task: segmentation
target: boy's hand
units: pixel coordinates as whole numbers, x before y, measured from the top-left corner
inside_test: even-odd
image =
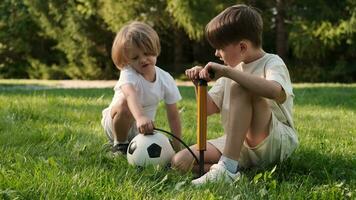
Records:
[[[214,78],[215,79],[217,79],[221,77],[225,76],[225,69],[228,67],[224,65],[222,65],[214,62],[210,62],[200,71],[199,76],[200,78],[206,80],[206,81],[210,81]],[[211,77],[210,75],[212,71],[214,73],[214,77]]]
[[[195,84],[193,85],[197,85],[199,78],[199,74],[202,69],[203,71],[203,67],[201,66],[196,66],[194,67],[193,67],[189,69],[186,70],[185,73],[188,78]]]
[[[141,116],[143,117],[139,117],[136,121],[136,124],[139,131],[139,133],[144,134],[151,134],[153,133],[154,125],[153,121],[145,116]]]

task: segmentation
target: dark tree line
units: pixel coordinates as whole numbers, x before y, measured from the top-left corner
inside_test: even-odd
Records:
[[[228,6],[238,3],[243,3],[254,6],[261,10],[264,21],[264,30],[263,47],[267,52],[276,53],[286,60],[294,81],[319,82],[354,82],[356,78],[356,0],[341,0],[337,1],[327,0],[248,0],[240,1],[224,0],[137,0],[133,1],[117,0],[3,0],[0,4],[0,78],[76,79],[117,79],[118,73],[110,59],[111,44],[116,32],[126,23],[133,20],[145,21],[154,27],[161,37],[162,51],[157,64],[178,77],[187,67],[216,59],[213,55],[214,50],[207,43],[204,37],[204,27],[209,20]]]

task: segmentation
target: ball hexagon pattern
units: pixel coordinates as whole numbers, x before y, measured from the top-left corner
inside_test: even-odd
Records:
[[[147,152],[150,158],[156,158],[160,157],[162,148],[158,144],[154,143],[152,144],[147,148]]]
[[[155,165],[153,166],[159,165],[163,166],[167,164],[171,159],[174,154],[175,153],[169,140],[165,135],[159,132],[155,131],[153,135],[148,135],[138,134],[130,143],[127,152],[127,159],[130,164],[136,166],[140,166]]]

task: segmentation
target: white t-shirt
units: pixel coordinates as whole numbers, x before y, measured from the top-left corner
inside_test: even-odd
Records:
[[[132,84],[136,91],[139,102],[143,108],[145,115],[152,120],[154,120],[158,104],[162,99],[167,104],[173,104],[177,102],[182,98],[173,78],[169,73],[155,66],[156,78],[154,82],[150,82],[145,79],[142,75],[138,73],[130,66],[126,66],[125,68],[121,70],[120,77],[114,88],[115,93],[112,101],[109,107],[111,107],[119,100],[125,97],[121,90],[121,86],[125,84]]]
[[[267,98],[267,101],[272,111],[278,120],[294,129],[295,131],[293,120],[292,110],[293,108],[293,101],[294,95],[292,90],[292,86],[288,70],[285,64],[281,58],[277,55],[271,54],[266,54],[262,57],[252,62],[247,64],[241,63],[234,68],[235,70],[239,70],[247,73],[256,75],[267,80],[272,80],[278,82],[283,88],[286,93],[286,99],[284,103],[280,104],[273,100]],[[228,120],[227,119],[229,115],[230,96],[230,92],[231,84],[232,80],[228,78],[223,77],[218,79],[214,86],[209,90],[209,94],[216,105],[219,107],[222,118],[223,127],[226,129]]]

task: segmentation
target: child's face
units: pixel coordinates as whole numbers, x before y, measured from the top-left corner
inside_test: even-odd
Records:
[[[225,64],[229,66],[234,67],[243,61],[243,47],[240,42],[238,43],[233,43],[228,45],[221,49],[217,49],[215,52],[215,56],[219,57]]]
[[[136,47],[133,47],[128,53],[127,58],[128,56],[128,64],[135,69],[138,73],[143,74],[144,74],[151,71],[155,67],[157,59],[157,56],[153,55],[150,55],[140,49]]]

